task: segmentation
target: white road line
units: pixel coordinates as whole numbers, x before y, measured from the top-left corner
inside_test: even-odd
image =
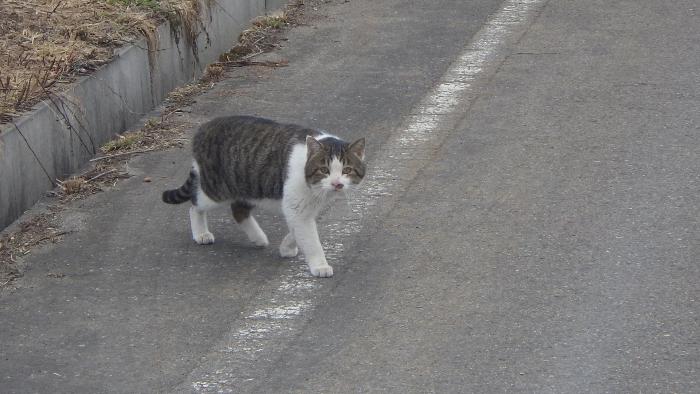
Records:
[[[381,206],[383,198],[405,189],[409,181],[414,178],[419,170],[416,166],[400,166],[403,157],[410,157],[412,162],[421,161],[428,162],[431,155],[468,110],[469,104],[476,95],[476,85],[488,79],[505,57],[509,46],[520,38],[525,31],[529,21],[546,0],[508,0],[485,24],[443,76],[440,81],[413,110],[403,126],[393,133],[381,150],[381,158],[370,163],[363,185],[350,202],[350,220],[331,220],[321,231],[325,239],[324,245],[330,265],[343,266],[339,258],[344,254],[342,240],[359,233],[363,228],[363,217],[379,217],[386,207]],[[255,302],[256,308],[244,318],[242,327],[235,327],[217,347],[217,351],[188,377],[187,383],[177,391],[214,392],[239,392],[256,384],[257,377],[254,363],[269,360],[276,340],[293,336],[300,331],[304,318],[316,305],[314,294],[324,282],[309,276],[300,260],[279,282],[278,286]],[[337,274],[342,276],[342,269],[336,269]]]

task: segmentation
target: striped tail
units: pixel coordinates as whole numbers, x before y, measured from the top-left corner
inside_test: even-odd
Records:
[[[197,175],[193,168],[189,174],[189,176],[185,183],[178,189],[167,190],[163,192],[162,197],[163,202],[170,204],[180,204],[192,199],[193,186]]]

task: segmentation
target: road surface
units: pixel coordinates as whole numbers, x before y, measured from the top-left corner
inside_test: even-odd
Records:
[[[309,277],[301,259],[281,259],[275,252],[285,228],[279,216],[263,215],[258,219],[273,243],[269,249],[253,249],[226,210],[212,216],[211,225],[218,241],[210,247],[191,242],[186,207],[161,204],[160,191],[179,185],[188,172],[187,148],[154,153],[133,159],[128,166],[135,176],[108,192],[74,204],[62,215],[66,228],[78,229],[62,242],[32,254],[16,291],[0,294],[0,388],[6,393],[183,392],[577,392],[697,392],[699,371],[700,219],[700,7],[695,1],[496,1],[334,0],[309,10],[309,23],[289,31],[283,48],[271,55],[290,60],[286,68],[246,68],[234,71],[181,115],[198,124],[220,114],[252,114],[319,127],[350,139],[368,137],[369,176],[355,200],[326,211],[319,227],[336,275],[327,281]],[[59,271],[64,278],[46,276]]]

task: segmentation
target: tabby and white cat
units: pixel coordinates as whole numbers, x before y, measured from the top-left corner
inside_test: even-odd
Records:
[[[176,204],[191,200],[190,217],[193,240],[199,244],[214,243],[214,237],[207,227],[207,211],[223,204],[230,204],[234,219],[255,245],[269,246],[268,238],[250,213],[256,205],[279,204],[290,229],[278,248],[282,257],[295,257],[300,247],[312,274],[319,277],[331,277],[334,271],[326,260],[317,231],[316,218],[326,204],[359,184],[365,175],[365,141],[363,137],[351,144],[323,132],[290,124],[283,124],[256,117],[233,116],[217,118],[203,125],[193,138],[193,164],[187,180],[180,188],[163,192],[162,198],[165,203]]]

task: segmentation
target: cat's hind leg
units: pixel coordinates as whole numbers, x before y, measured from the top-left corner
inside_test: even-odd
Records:
[[[201,245],[210,244],[214,243],[214,235],[208,230],[207,215],[207,211],[208,211],[220,205],[221,204],[209,198],[201,189],[197,190],[196,194],[192,200],[194,205],[189,210],[192,235],[195,242]],[[197,168],[195,163],[195,169]]]
[[[269,242],[267,237],[251,213],[253,206],[245,202],[239,201],[235,201],[231,206],[234,218],[240,227],[246,234],[251,242],[257,246],[264,247],[268,246]]]
[[[281,243],[279,248],[281,257],[295,257],[298,253],[298,249],[294,235],[292,230],[290,227],[290,232],[285,236]]]
[[[193,241],[201,245],[214,243],[214,236],[209,230],[207,220],[207,210],[193,205],[189,210]]]

